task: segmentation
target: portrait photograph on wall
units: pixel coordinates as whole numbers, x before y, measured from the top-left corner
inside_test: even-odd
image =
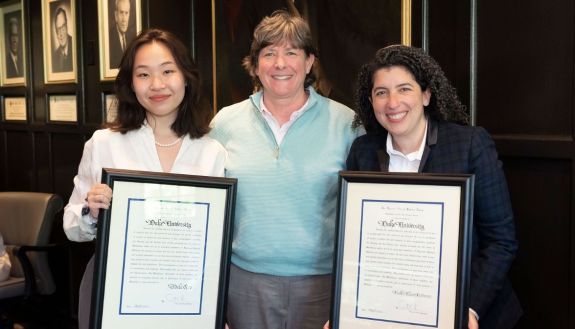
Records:
[[[141,0],[98,0],[99,39],[100,59],[100,76],[101,80],[112,80],[116,77],[121,59],[127,46],[136,36],[141,29]]]
[[[77,39],[76,35],[75,8],[75,0],[42,0],[42,16],[43,38],[45,83],[56,83],[77,82],[77,60],[76,45]]]
[[[225,106],[244,100],[253,92],[251,78],[242,65],[242,59],[249,54],[250,45],[254,29],[262,19],[277,10],[295,11],[308,22],[315,45],[318,52],[314,65],[316,80],[314,88],[325,96],[352,107],[356,76],[361,65],[371,58],[377,49],[393,44],[410,44],[411,14],[411,0],[366,0],[357,2],[345,0],[319,0],[315,1],[305,0],[298,1],[286,0],[231,0],[216,3],[215,13],[216,27],[220,21],[222,28],[216,31],[215,64],[216,70],[214,78],[214,99],[218,110]]]
[[[12,1],[4,4],[0,7],[0,23],[2,39],[0,46],[1,81],[0,85],[5,86],[18,86],[25,85],[26,79],[26,56],[24,44],[24,19],[22,1]]]

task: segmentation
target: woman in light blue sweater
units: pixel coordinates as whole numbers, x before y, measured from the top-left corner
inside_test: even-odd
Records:
[[[258,91],[246,100],[222,109],[213,120],[210,136],[218,140],[227,149],[229,157],[226,166],[226,176],[239,178],[236,204],[232,261],[228,299],[228,323],[231,329],[287,328],[300,329],[321,327],[329,315],[334,230],[336,210],[338,171],[344,169],[347,153],[358,131],[352,128],[354,113],[350,108],[317,94],[311,85],[314,80],[312,69],[316,54],[307,22],[282,10],[263,19],[255,30],[250,53],[244,60],[244,65],[252,77]]]

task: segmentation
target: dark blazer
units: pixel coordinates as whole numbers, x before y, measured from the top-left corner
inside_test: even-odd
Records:
[[[23,73],[22,60],[21,56],[18,56],[18,58],[17,63],[14,63],[11,56],[11,52],[7,50],[5,59],[6,61],[6,78],[12,78],[23,77]]]
[[[115,23],[110,25],[109,32],[109,57],[110,69],[119,68],[121,60],[123,56],[124,51],[122,49],[119,35],[118,30]],[[135,24],[130,21],[128,28],[125,34],[126,42],[126,48],[129,44],[136,36],[136,31]]]
[[[111,69],[118,68],[123,55],[123,51],[121,45],[120,38],[116,26],[113,24],[109,31],[109,61]],[[126,36],[126,43],[129,42],[127,34]]]
[[[483,128],[463,126],[452,123],[429,120],[426,143],[419,169],[422,173],[452,173],[475,174],[473,236],[470,284],[469,306],[479,314],[479,324],[481,329],[508,329],[514,326],[522,314],[522,309],[507,277],[508,272],[517,250],[514,222],[506,180],[492,139]],[[388,171],[389,156],[386,150],[387,133],[381,134],[367,134],[359,137],[354,141],[347,159],[347,169],[355,171]]]
[[[66,58],[63,57],[60,48],[55,49],[52,54],[52,72],[68,72],[73,71],[73,64],[72,60],[73,52],[73,47],[72,38],[69,34],[67,37],[68,52]]]

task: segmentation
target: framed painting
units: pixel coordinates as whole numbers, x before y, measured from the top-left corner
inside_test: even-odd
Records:
[[[141,0],[98,0],[99,47],[100,51],[100,76],[101,80],[111,80],[115,79],[124,52],[127,46],[136,36],[142,30]]]
[[[75,6],[76,0],[42,0],[42,19],[45,83],[64,83],[77,81],[77,59],[76,10]]]
[[[335,261],[332,305],[331,328],[346,329],[439,328],[459,329],[467,326],[468,307],[467,294],[469,282],[474,175],[441,175],[370,172],[341,172],[338,218],[336,233]]]
[[[0,85],[5,86],[25,86],[26,82],[26,51],[24,46],[26,42],[24,30],[25,27],[24,20],[22,1],[11,1],[0,5],[0,24],[2,39],[0,46],[0,65],[2,74],[0,74],[1,78]]]
[[[113,189],[112,203],[109,209],[100,212],[98,225],[91,322],[91,329],[137,328],[141,329],[164,328],[181,329],[190,328],[223,329],[225,324],[225,310],[231,249],[232,222],[237,179],[135,171],[103,168],[102,181]]]

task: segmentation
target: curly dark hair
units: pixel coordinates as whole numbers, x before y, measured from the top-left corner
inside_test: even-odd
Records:
[[[440,121],[448,121],[466,125],[469,123],[469,115],[465,107],[458,99],[455,88],[451,85],[438,63],[421,49],[402,45],[393,45],[378,50],[372,60],[362,66],[358,75],[356,94],[356,116],[354,122],[355,126],[363,125],[368,133],[378,133],[385,132],[385,128],[381,126],[375,117],[372,105],[370,101],[373,87],[373,76],[379,69],[400,66],[406,69],[412,74],[423,92],[429,88],[431,95],[429,105],[425,107],[425,112],[430,118]]]
[[[161,44],[168,48],[185,79],[185,95],[179,106],[177,117],[171,127],[178,137],[188,134],[192,138],[200,138],[210,131],[209,125],[214,113],[202,90],[202,85],[198,68],[189,54],[186,46],[172,33],[158,29],[149,29],[141,32],[128,46],[122,58],[114,86],[118,104],[118,113],[115,121],[108,126],[113,130],[124,133],[141,127],[146,117],[146,110],[138,101],[132,87],[133,67],[137,51],[144,45],[156,42]]]
[[[255,72],[258,66],[258,60],[261,50],[268,46],[288,41],[295,48],[302,49],[307,57],[311,55],[317,56],[317,51],[314,45],[309,25],[297,12],[291,13],[284,10],[277,10],[270,15],[263,18],[261,22],[257,25],[254,31],[249,55],[244,58],[242,64],[251,77],[255,90],[260,90],[262,86],[261,82]],[[316,81],[314,70],[310,70],[305,79],[304,84],[305,89]]]

